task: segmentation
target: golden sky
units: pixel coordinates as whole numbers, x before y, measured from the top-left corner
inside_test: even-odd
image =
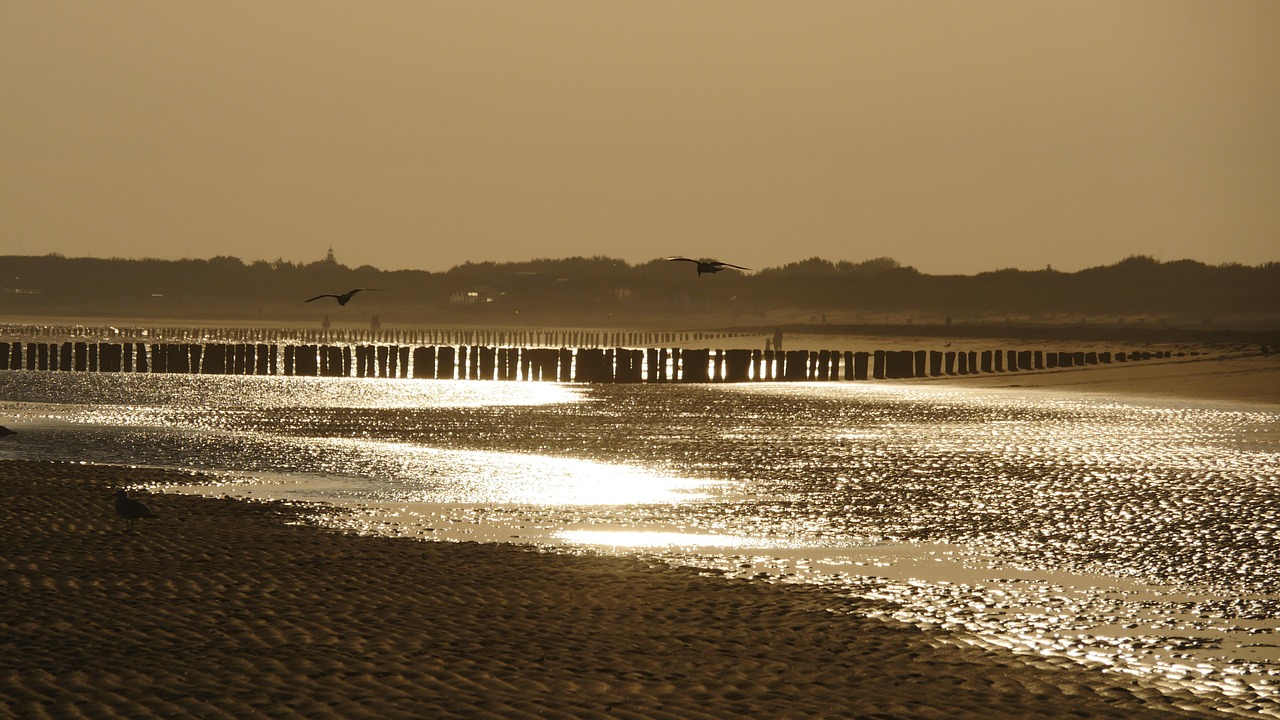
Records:
[[[1280,260],[1280,3],[1275,0],[928,0],[548,2],[492,0],[113,2],[7,0],[0,4],[0,255],[61,253],[69,256],[317,260],[331,247],[344,265],[443,270],[460,262],[603,255],[639,262],[670,254],[707,256],[760,269],[810,257],[856,261],[886,255],[930,273],[970,273],[1003,267],[1077,269],[1133,256],[1254,264]]]

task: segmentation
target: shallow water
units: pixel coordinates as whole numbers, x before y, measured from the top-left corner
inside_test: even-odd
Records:
[[[3,456],[193,469],[220,473],[218,492],[349,503],[361,531],[456,539],[492,539],[656,553],[725,574],[768,581],[816,582],[886,601],[885,617],[948,630],[971,642],[1075,660],[1209,695],[1247,713],[1278,714],[1280,584],[1280,412],[1262,407],[1112,399],[1055,393],[882,383],[590,386],[527,383],[40,373],[0,373],[0,416],[21,434],[0,445]]]

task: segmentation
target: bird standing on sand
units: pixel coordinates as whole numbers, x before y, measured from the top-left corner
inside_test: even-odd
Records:
[[[117,513],[127,520],[127,531],[132,531],[134,520],[142,518],[159,518],[145,504],[127,497],[126,490],[118,490],[115,495],[114,506]]]
[[[663,260],[670,261],[683,261],[695,263],[698,277],[705,273],[714,273],[719,272],[727,268],[732,268],[742,270],[751,270],[751,268],[735,265],[715,260],[700,260],[684,257],[667,257]]]
[[[318,295],[303,302],[311,302],[323,298],[330,297],[335,298],[339,305],[345,306],[352,298],[356,294],[363,291],[377,291],[382,290],[377,288],[356,288],[340,295],[336,294],[324,294]]]

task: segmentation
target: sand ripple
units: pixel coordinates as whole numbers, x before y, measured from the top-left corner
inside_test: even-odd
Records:
[[[1192,702],[1092,672],[1026,666],[1002,653],[949,646],[938,636],[849,613],[851,603],[819,588],[728,581],[630,559],[549,555],[516,546],[432,543],[387,538],[342,536],[318,528],[290,526],[310,513],[280,505],[138,493],[162,518],[140,521],[132,534],[112,512],[110,490],[169,478],[159,472],[19,462],[0,463],[0,485],[9,501],[0,512],[0,638],[0,715],[23,717],[244,717],[689,718],[760,717],[779,718],[1210,717],[1177,707]]]

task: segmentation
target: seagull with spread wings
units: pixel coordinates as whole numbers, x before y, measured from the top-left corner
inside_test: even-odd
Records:
[[[374,288],[356,288],[340,295],[336,294],[324,294],[318,295],[303,302],[311,302],[323,298],[330,297],[335,298],[339,305],[345,306],[352,298],[356,294],[363,291],[377,291],[382,289]]]
[[[662,258],[667,261],[683,261],[695,263],[698,277],[705,273],[714,273],[719,272],[727,268],[732,268],[742,270],[751,270],[751,268],[736,265],[716,260],[711,260],[707,259],[701,260],[685,257],[672,257]]]

